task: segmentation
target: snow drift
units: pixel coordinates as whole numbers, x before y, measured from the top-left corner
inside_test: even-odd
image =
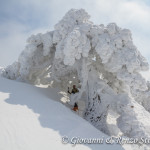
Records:
[[[49,88],[49,89],[38,88],[33,86],[8,80],[0,77],[0,133],[1,131],[0,138],[0,150],[43,150],[41,149],[47,150],[51,149],[72,150],[70,149],[79,150],[89,150],[91,149],[96,150],[100,149],[109,150],[122,150],[126,149],[119,145],[99,144],[85,144],[87,145],[77,144],[75,147],[70,144],[62,144],[62,137],[67,136],[71,138],[73,137],[88,138],[100,138],[104,137],[107,138],[107,136],[96,129],[86,121],[74,114],[71,110],[67,108],[55,100],[60,100],[61,96],[57,94],[58,90]],[[128,150],[131,148],[127,146]]]

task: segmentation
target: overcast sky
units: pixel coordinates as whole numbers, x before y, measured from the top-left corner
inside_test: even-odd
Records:
[[[111,22],[114,22],[122,28],[127,28],[131,30],[133,39],[135,44],[143,55],[147,58],[150,63],[150,0],[0,0],[0,66],[4,67],[10,64],[17,59],[20,53],[24,48],[26,44],[26,40],[31,34],[42,33],[48,31],[53,30],[54,25],[62,18],[69,9],[74,8],[78,9],[83,8],[89,13],[91,17],[91,21],[92,21],[96,24],[102,24],[106,25]]]

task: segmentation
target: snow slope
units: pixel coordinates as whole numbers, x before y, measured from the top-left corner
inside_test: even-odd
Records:
[[[0,150],[46,150],[55,149],[68,150],[72,149],[77,150],[95,150],[99,149],[108,150],[121,150],[126,149],[119,145],[101,144],[88,144],[84,145],[78,144],[75,147],[71,144],[62,144],[62,136],[67,136],[70,138],[74,137],[95,138],[100,138],[104,137],[107,138],[107,136],[102,133],[91,125],[86,121],[67,108],[62,104],[54,100],[58,100],[62,97],[57,92],[59,91],[52,89],[40,88],[36,87],[23,83],[21,83],[2,78],[0,76]],[[130,150],[129,146],[127,149]]]

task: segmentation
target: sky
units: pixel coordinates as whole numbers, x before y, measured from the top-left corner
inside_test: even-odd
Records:
[[[115,22],[119,26],[122,28],[126,28],[131,30],[134,43],[142,54],[142,55],[146,57],[150,64],[150,4],[150,0],[0,0],[0,66],[5,67],[18,59],[18,57],[22,50],[24,50],[26,44],[26,40],[30,35],[40,33],[44,33],[54,29],[54,25],[64,16],[66,12],[72,8],[78,9],[82,8],[86,10],[92,18],[90,20],[96,24],[102,24],[106,25],[109,23]]]

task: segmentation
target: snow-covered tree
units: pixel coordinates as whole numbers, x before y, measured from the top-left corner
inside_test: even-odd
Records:
[[[32,35],[27,41],[28,44],[19,57],[18,61],[7,67],[2,74],[9,79],[17,80],[37,85],[38,84],[51,85],[56,86],[67,92],[67,88],[72,86],[74,84],[80,87],[78,92],[71,101],[75,102],[85,99],[86,107],[84,118],[90,122],[96,127],[109,135],[109,131],[107,125],[107,119],[108,111],[110,110],[118,113],[117,124],[121,131],[127,136],[132,137],[136,136],[140,138],[141,136],[150,137],[150,126],[147,122],[143,122],[139,119],[145,117],[149,118],[150,104],[149,100],[150,98],[150,84],[141,76],[140,72],[149,70],[149,66],[145,58],[142,56],[133,43],[131,33],[128,29],[123,29],[119,27],[114,23],[111,23],[106,26],[102,25],[96,25],[89,21],[90,16],[82,9],[78,10],[72,9],[55,25],[55,30],[42,34]]]

